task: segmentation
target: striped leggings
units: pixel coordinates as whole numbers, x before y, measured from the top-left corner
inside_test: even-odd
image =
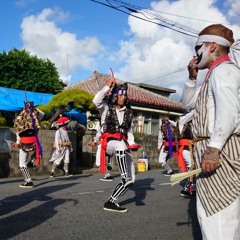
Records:
[[[131,157],[130,153],[126,151],[127,147],[124,141],[117,141],[113,140],[108,142],[107,152],[111,157],[111,155],[115,155],[119,170],[121,175],[122,181],[116,186],[111,195],[109,199],[110,202],[114,202],[128,190],[128,188],[124,187],[124,183],[127,178],[130,178],[134,183],[135,179],[135,170],[132,157]]]
[[[31,157],[32,159],[33,152],[26,152],[21,149],[19,151],[19,167],[26,182],[30,182],[32,181],[29,171],[27,167],[27,163],[29,155],[32,154]]]

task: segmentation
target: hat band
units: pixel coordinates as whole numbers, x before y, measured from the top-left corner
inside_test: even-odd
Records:
[[[125,90],[117,90],[119,91],[115,91],[114,94],[120,95],[127,94],[127,91]]]
[[[226,47],[230,47],[232,45],[228,40],[223,37],[215,35],[205,34],[207,35],[203,35],[199,36],[198,41],[197,39],[196,45],[199,45],[204,43],[205,42],[214,42],[218,44]]]

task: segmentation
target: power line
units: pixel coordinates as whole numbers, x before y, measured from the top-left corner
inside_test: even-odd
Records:
[[[188,17],[186,16],[176,14],[164,12],[165,11],[153,10],[147,9],[147,11],[159,13],[172,16],[182,18],[189,19],[197,21],[207,22],[212,23],[217,23],[221,24],[230,25],[229,23],[223,22],[212,21],[204,19]],[[124,5],[138,9],[138,10],[145,9],[144,7],[138,7],[122,1],[118,0],[111,0],[111,1],[123,4]]]
[[[165,13],[160,11],[148,10],[150,9],[142,10],[145,8],[136,6],[117,0],[102,0],[103,2],[100,0],[90,0],[92,1],[105,6],[121,12],[128,15],[144,21],[147,22],[161,26],[185,35],[197,38],[198,36],[198,31],[180,23],[172,20],[167,19],[162,17],[157,14],[156,13],[160,12],[164,14],[173,16],[178,17],[183,17],[183,16]],[[171,79],[167,81],[170,82],[173,74],[178,74],[186,70],[186,68],[182,68],[173,72],[160,76],[155,77],[148,80],[144,79],[143,81],[140,81],[140,83],[145,82],[153,82],[157,80],[160,81],[163,77],[165,82],[169,78]],[[140,17],[142,14],[145,18]],[[114,1],[115,5],[111,3]],[[196,20],[201,20],[199,19],[193,19]],[[189,17],[185,17],[183,18],[187,18]],[[194,18],[190,18],[188,19],[192,19]],[[175,76],[174,81],[176,78]]]
[[[146,17],[146,13],[142,12],[144,11],[137,10],[133,8],[128,7],[123,5],[115,6],[112,4],[111,4],[109,0],[105,0],[108,4],[101,2],[97,0],[90,0],[92,1],[103,5],[111,8],[115,10],[119,11],[128,15],[144,21],[147,22],[155,24],[160,26],[174,31],[185,35],[197,38],[197,34],[193,34],[191,33],[193,32],[189,31],[189,27],[181,25],[176,22],[171,21],[166,19],[157,18],[154,16],[153,15],[153,20],[150,20],[150,17]],[[135,15],[136,14],[142,14],[145,18]],[[125,8],[128,12],[125,11],[120,9],[121,8]],[[164,23],[164,24],[157,22],[155,21],[159,21]]]
[[[165,80],[170,79],[174,77],[171,75],[175,74],[179,74],[183,73],[186,69],[187,68],[181,68],[177,70],[170,73],[168,73],[164,75],[158,76],[148,79],[144,78],[144,79],[142,82],[141,80],[137,82],[141,83],[146,82],[150,83],[148,82],[153,82],[158,80],[160,82],[162,78],[164,82],[165,81],[167,81]]]

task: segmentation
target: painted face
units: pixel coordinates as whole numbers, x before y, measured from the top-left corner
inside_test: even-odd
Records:
[[[198,69],[203,69],[207,68],[206,63],[207,65],[209,53],[209,47],[205,45],[207,44],[202,43],[202,44],[197,43],[195,47],[196,55],[198,59],[197,66],[198,64]]]
[[[127,95],[125,94],[119,94],[117,97],[117,104],[119,107],[123,107],[125,104],[127,97]]]

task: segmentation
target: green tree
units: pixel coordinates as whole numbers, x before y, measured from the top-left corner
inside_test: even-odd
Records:
[[[61,92],[56,95],[45,105],[40,105],[37,107],[47,115],[51,115],[51,113],[55,112],[55,114],[48,119],[49,124],[46,125],[50,126],[57,119],[62,112],[65,112],[70,111],[73,109],[83,113],[88,111],[93,112],[97,110],[92,102],[93,98],[93,95],[86,91],[82,89],[69,89],[71,90],[66,90]]]
[[[36,92],[49,93],[55,94],[57,90],[58,91],[63,89],[63,83],[59,81],[59,75],[57,70],[54,64],[50,60],[46,59],[46,60],[38,58],[37,56],[32,56],[28,51],[24,50],[19,50],[15,48],[8,52],[3,51],[0,55],[0,86],[3,87],[11,88],[30,91]]]

